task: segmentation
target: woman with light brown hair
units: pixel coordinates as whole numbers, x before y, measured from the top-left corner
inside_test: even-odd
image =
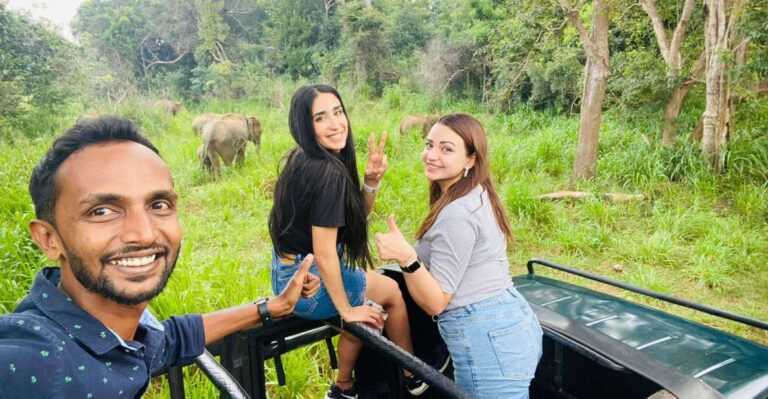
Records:
[[[381,258],[395,261],[401,266],[409,292],[417,304],[429,314],[437,317],[439,331],[447,345],[454,363],[456,383],[472,396],[478,398],[527,398],[529,386],[542,352],[542,331],[533,312],[525,300],[514,287],[509,272],[506,245],[511,238],[511,230],[500,199],[494,189],[490,174],[489,156],[486,135],[479,121],[466,113],[442,116],[429,131],[422,155],[426,176],[430,183],[430,211],[418,229],[418,243],[413,248],[399,231],[392,216],[388,218],[389,232],[376,234],[376,242]]]

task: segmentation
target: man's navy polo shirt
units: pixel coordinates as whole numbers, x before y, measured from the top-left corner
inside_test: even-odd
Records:
[[[12,314],[0,315],[0,398],[138,398],[145,392],[151,375],[171,367],[190,363],[204,351],[204,331],[201,315],[176,316],[160,324],[148,312],[143,316],[133,341],[124,341],[99,321],[81,309],[57,288],[60,277],[60,268],[45,268],[38,272],[30,292]]]

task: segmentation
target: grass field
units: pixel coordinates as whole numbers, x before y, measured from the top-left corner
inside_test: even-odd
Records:
[[[522,109],[510,114],[493,114],[473,103],[457,101],[433,104],[425,97],[394,88],[375,101],[342,90],[357,143],[360,165],[366,160],[365,139],[370,132],[390,132],[387,146],[390,168],[383,181],[370,227],[372,232],[384,231],[386,214],[394,213],[403,232],[410,238],[427,210],[427,187],[420,161],[423,140],[416,131],[400,136],[396,128],[403,113],[469,112],[482,120],[489,135],[494,179],[513,226],[516,242],[509,252],[512,274],[523,274],[527,259],[540,256],[637,285],[768,321],[768,197],[768,138],[764,133],[766,121],[758,121],[734,135],[726,174],[710,177],[699,160],[696,148],[682,146],[670,152],[643,141],[642,134],[655,138],[657,133],[623,123],[621,115],[606,115],[601,140],[597,179],[576,183],[574,189],[596,193],[615,192],[644,194],[645,200],[615,203],[600,200],[541,202],[536,195],[565,189],[577,138],[578,120]],[[180,214],[185,235],[178,267],[165,292],[150,304],[161,318],[180,313],[202,312],[252,301],[269,293],[270,241],[266,224],[279,160],[294,145],[287,129],[287,109],[273,108],[261,102],[212,101],[173,117],[162,115],[136,101],[125,104],[118,112],[137,121],[170,165],[180,197]],[[10,312],[29,288],[34,272],[45,263],[28,236],[26,224],[34,216],[26,188],[31,168],[51,141],[51,135],[36,139],[22,139],[0,147],[0,312]],[[190,130],[191,119],[200,112],[237,112],[258,116],[263,124],[262,149],[249,145],[244,166],[225,169],[218,181],[202,173],[194,154],[201,139]],[[271,375],[270,398],[319,398],[332,376],[324,346],[296,351],[284,357],[288,385],[279,388]],[[607,291],[680,314],[766,344],[768,333],[602,287]],[[194,370],[188,372],[187,393],[193,397],[218,397],[213,388]],[[147,397],[167,397],[166,384],[156,381]],[[767,116],[768,104],[755,111]],[[558,275],[581,284],[595,285]]]

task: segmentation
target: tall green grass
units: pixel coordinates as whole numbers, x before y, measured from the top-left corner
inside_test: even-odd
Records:
[[[768,143],[748,127],[735,132],[725,175],[711,176],[701,162],[695,146],[682,145],[671,151],[641,139],[647,130],[623,124],[619,115],[607,115],[601,137],[598,176],[594,181],[576,183],[579,190],[597,193],[612,192],[641,193],[645,200],[617,203],[600,200],[541,202],[535,196],[565,189],[578,133],[578,120],[520,109],[510,114],[493,114],[477,104],[445,99],[438,101],[394,85],[373,101],[350,89],[341,88],[354,132],[360,165],[365,165],[368,133],[389,132],[387,150],[390,168],[384,180],[370,224],[371,232],[386,230],[386,214],[394,213],[403,232],[411,238],[427,210],[427,186],[420,161],[423,139],[415,132],[401,136],[396,131],[403,114],[424,113],[473,112],[483,123],[489,135],[493,176],[515,232],[515,244],[509,248],[512,275],[524,273],[524,263],[533,256],[546,258],[625,281],[768,321],[768,309],[760,304],[768,303],[768,207]],[[171,169],[180,198],[180,212],[185,237],[177,268],[165,292],[150,304],[161,318],[176,314],[207,311],[248,302],[269,294],[270,241],[266,224],[279,160],[294,145],[287,129],[287,109],[278,106],[288,104],[296,84],[282,83],[281,89],[253,101],[212,100],[171,117],[150,109],[151,100],[133,100],[123,103],[116,113],[133,118],[161,151]],[[34,215],[25,186],[34,163],[53,138],[17,140],[0,148],[0,312],[10,312],[25,294],[35,271],[46,262],[31,242],[25,226]],[[249,145],[243,167],[225,168],[221,179],[215,180],[201,171],[194,154],[201,138],[193,135],[189,124],[196,114],[204,112],[238,112],[260,117],[263,126],[262,149]],[[280,388],[270,373],[270,398],[320,397],[332,377],[324,347],[320,344],[284,356],[288,385]],[[768,334],[602,287],[596,287],[693,318],[767,344]],[[187,369],[187,393],[194,397],[216,397],[215,389],[193,368]],[[155,381],[148,397],[167,397],[165,383]],[[581,284],[594,285],[571,277],[558,276]]]

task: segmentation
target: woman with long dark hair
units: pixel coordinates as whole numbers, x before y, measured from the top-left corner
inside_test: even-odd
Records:
[[[383,152],[386,138],[384,133],[377,148],[373,133],[369,139],[369,156],[361,189],[352,134],[344,105],[338,92],[330,86],[313,85],[300,88],[293,96],[289,116],[290,132],[298,146],[287,154],[275,188],[274,201],[269,220],[270,235],[274,247],[272,265],[272,286],[275,293],[281,291],[305,256],[314,253],[315,263],[309,271],[322,279],[320,290],[313,297],[300,299],[293,313],[300,317],[317,320],[339,315],[344,322],[362,322],[379,328],[384,327],[393,342],[408,352],[413,352],[406,308],[400,291],[395,281],[376,272],[366,271],[372,264],[368,243],[367,223],[381,180],[387,168],[386,156]],[[336,381],[328,390],[326,398],[356,398],[352,371],[362,342],[343,332],[338,345],[339,370]],[[422,394],[428,386],[408,371],[404,371],[406,386],[412,394]],[[366,298],[382,306],[387,317],[376,307],[363,305]]]
[[[455,381],[472,396],[478,398],[527,398],[529,386],[542,352],[542,331],[530,306],[514,287],[509,274],[509,264],[506,253],[506,245],[511,239],[511,230],[500,199],[496,193],[491,180],[487,140],[481,123],[467,114],[453,114],[441,117],[428,133],[422,157],[430,189],[430,210],[417,232],[418,244],[412,248],[397,227],[393,215],[388,216],[389,232],[376,234],[376,242],[381,259],[395,260],[403,269],[406,285],[416,303],[429,314],[437,317],[439,331],[447,345],[454,364]]]

